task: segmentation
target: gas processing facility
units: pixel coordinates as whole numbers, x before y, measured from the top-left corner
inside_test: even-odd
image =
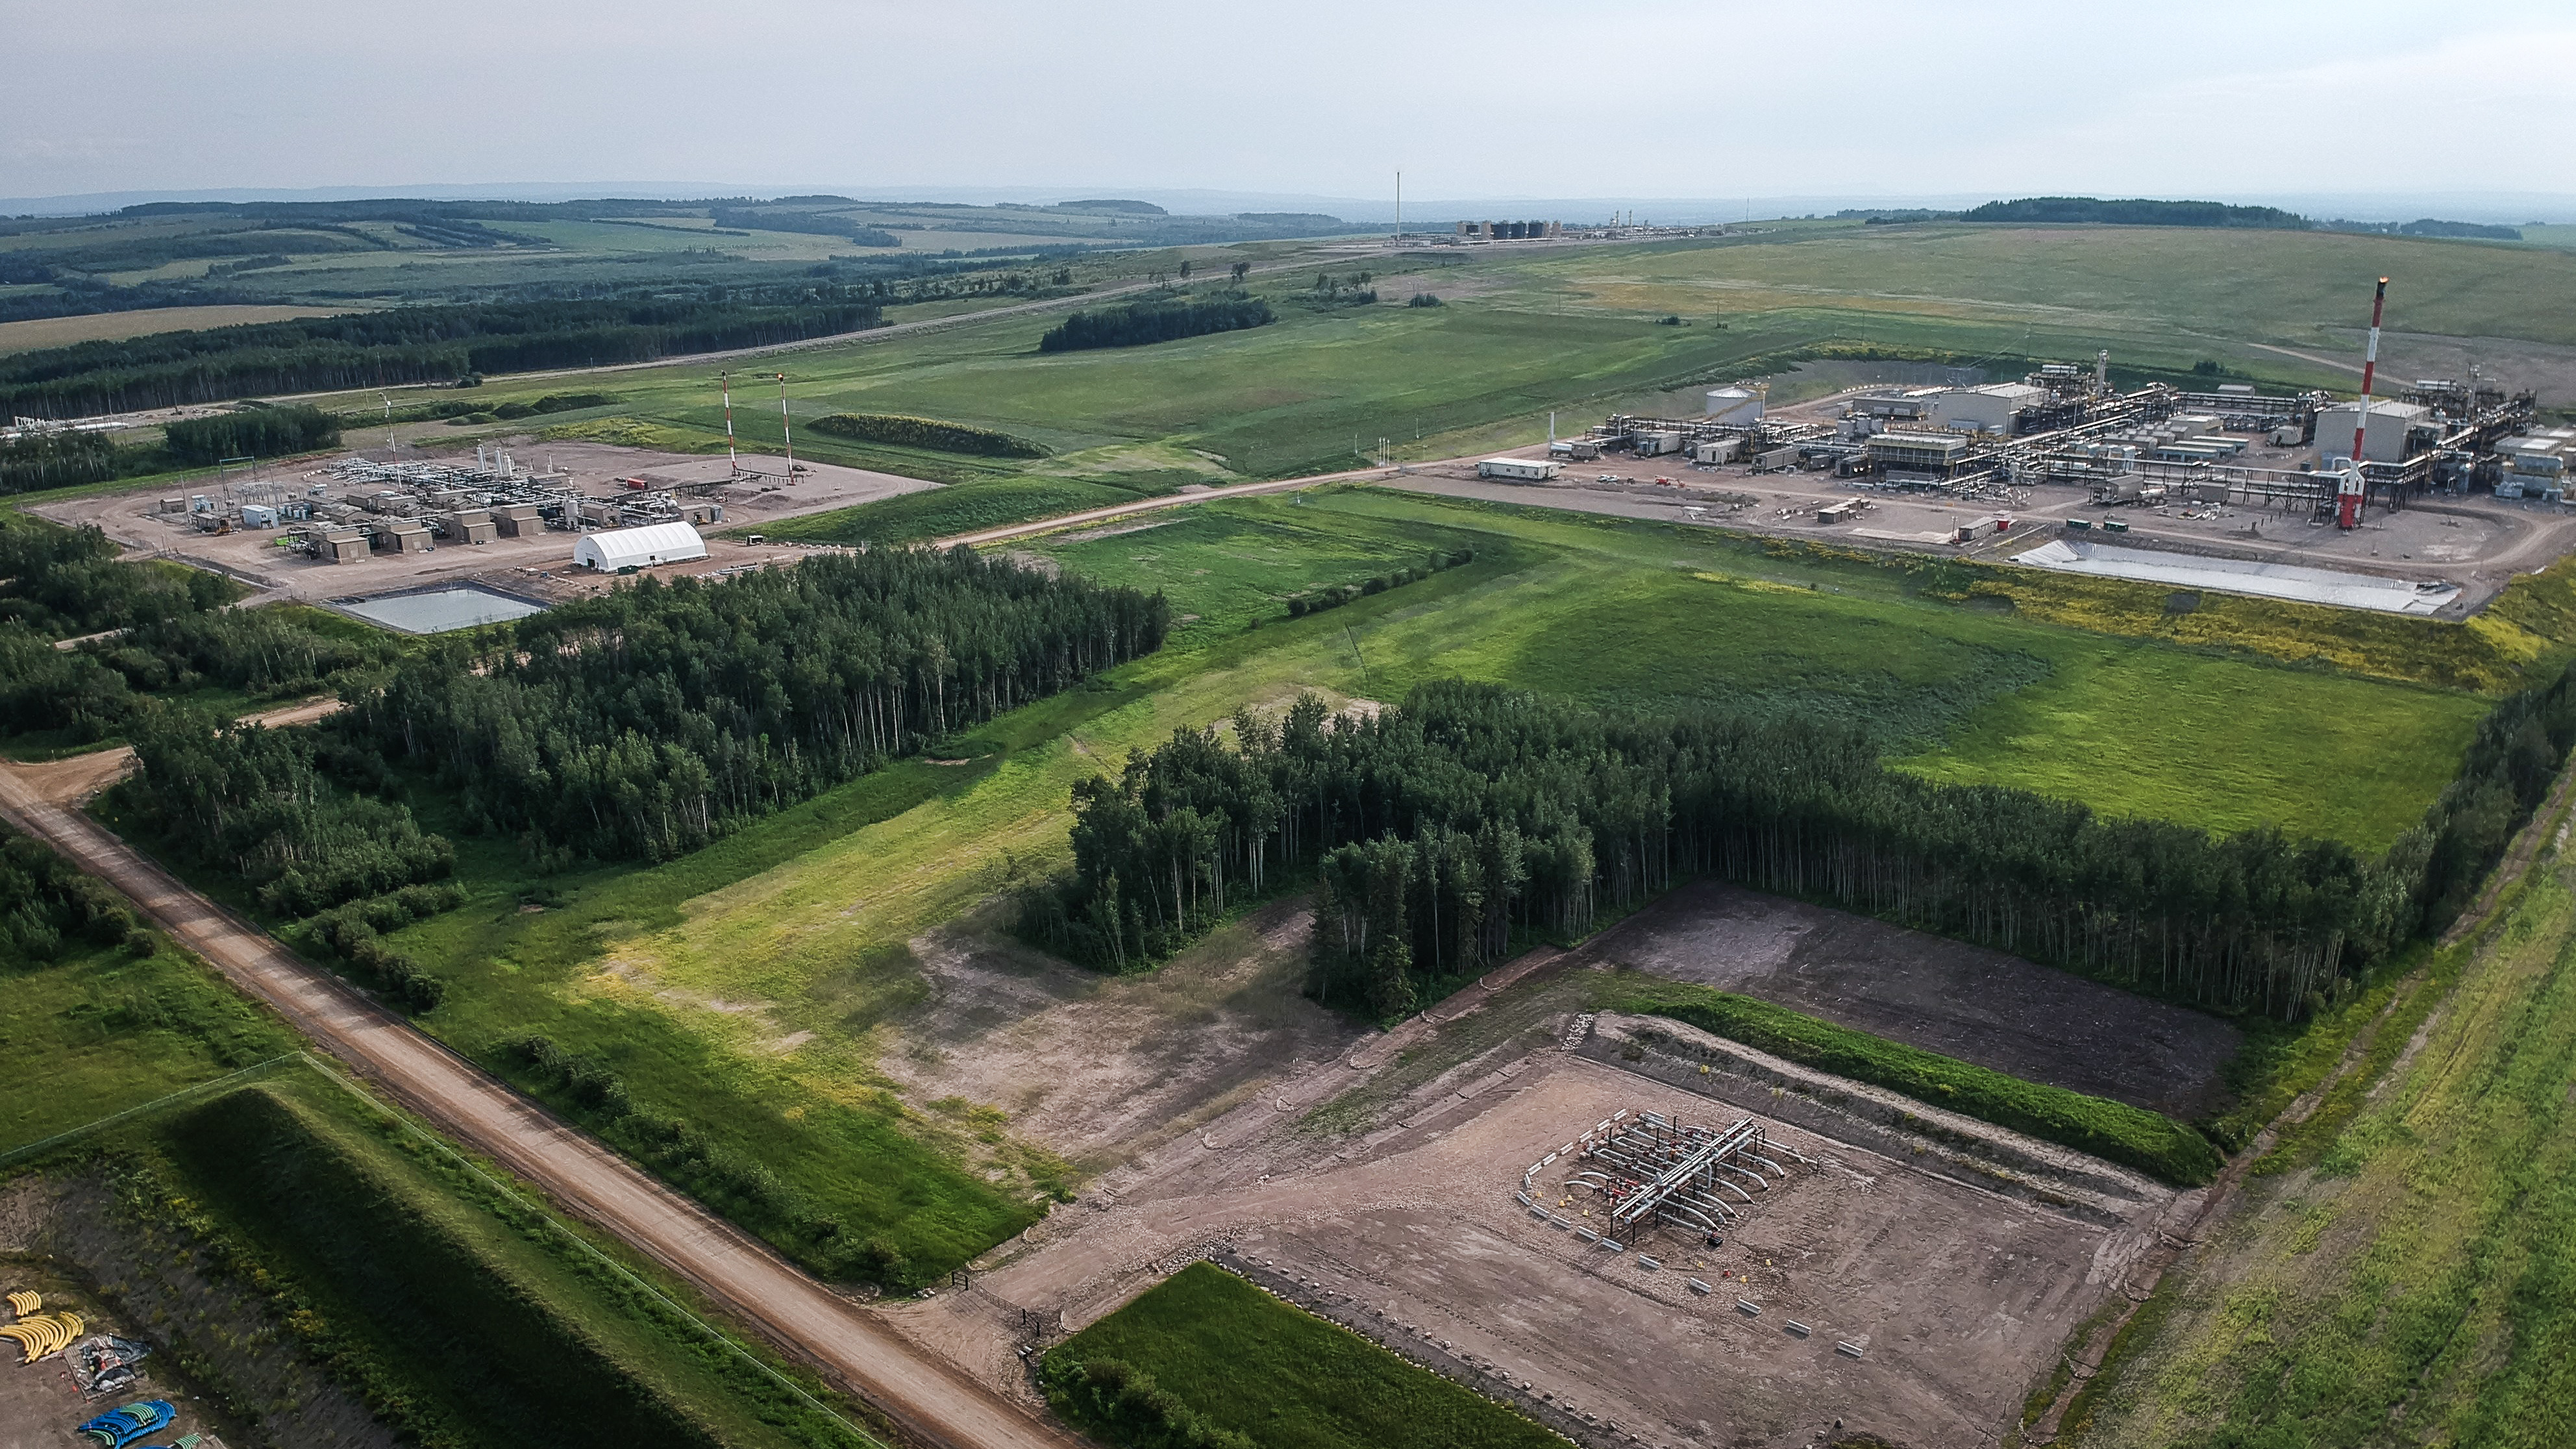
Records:
[[[2313,514],[2349,530],[2374,509],[2393,509],[2427,493],[2491,492],[2505,498],[2562,499],[2565,461],[2576,456],[2576,429],[2535,430],[2536,398],[2482,381],[2419,380],[2396,399],[2339,402],[2326,393],[2264,394],[2245,384],[2191,392],[2161,382],[2123,393],[2109,386],[2106,353],[2090,369],[2054,363],[2015,381],[1975,386],[1894,388],[1852,398],[1837,421],[1786,421],[1766,416],[1761,391],[1741,386],[1709,392],[1704,416],[1685,419],[1614,415],[1581,437],[1551,444],[1552,462],[1580,462],[1613,451],[1705,464],[1749,463],[1758,471],[1811,470],[1873,486],[1985,500],[2044,483],[2081,487],[2103,504],[2176,502],[2257,504]],[[2359,465],[2353,465],[2355,432],[2361,436]]]
[[[569,474],[523,470],[509,452],[478,446],[473,462],[429,460],[380,462],[351,456],[289,481],[236,472],[219,474],[208,491],[160,499],[160,514],[207,534],[274,530],[277,547],[327,563],[345,563],[374,554],[423,553],[444,543],[479,544],[556,532],[586,536],[573,552],[576,565],[614,569],[632,564],[615,536],[630,533],[651,543],[651,563],[706,555],[694,527],[723,521],[724,507],[712,497],[735,479],[658,486],[627,478],[620,496],[594,497],[575,491]]]

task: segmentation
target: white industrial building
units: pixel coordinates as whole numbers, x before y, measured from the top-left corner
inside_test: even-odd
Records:
[[[1731,386],[1709,391],[1705,398],[1705,413],[1708,420],[1717,423],[1746,426],[1759,422],[1764,416],[1765,400],[1762,395],[1746,388]]]
[[[574,566],[607,572],[708,558],[708,550],[701,536],[687,523],[674,522],[587,533],[575,544]]]
[[[2364,461],[2399,462],[2405,458],[2408,433],[2417,428],[2433,426],[2430,409],[2424,405],[2373,399],[2364,440]],[[2323,456],[2334,458],[2347,457],[2360,412],[2357,401],[2332,405],[2318,412],[2314,439]]]
[[[1507,457],[1495,457],[1480,461],[1477,467],[1478,477],[1519,481],[1547,481],[1559,477],[1561,465],[1553,461]]]
[[[2011,435],[2016,429],[2016,417],[2024,410],[2046,402],[2049,395],[2044,388],[2016,382],[1946,390],[1933,399],[1932,416],[1941,426],[1949,429]]]

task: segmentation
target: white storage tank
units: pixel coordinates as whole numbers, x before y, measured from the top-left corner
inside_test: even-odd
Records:
[[[1748,426],[1759,421],[1764,416],[1765,399],[1759,394],[1745,388],[1732,386],[1709,391],[1706,395],[1706,415],[1709,421]]]

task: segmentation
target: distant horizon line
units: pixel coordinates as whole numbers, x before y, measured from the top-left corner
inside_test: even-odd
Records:
[[[1053,204],[1068,200],[1123,199],[1206,209],[1174,211],[1179,215],[1225,215],[1254,210],[1310,209],[1369,226],[1393,222],[1393,197],[1373,198],[1205,187],[794,184],[761,186],[735,182],[600,182],[440,183],[308,187],[148,188],[0,198],[0,215],[46,217],[98,214],[146,204],[305,202],[377,200],[561,202],[618,199],[684,201],[827,194],[883,204]],[[1475,195],[1406,197],[1404,211],[1431,224],[1437,209],[1504,217],[1512,207],[1560,211],[1551,221],[1622,211],[1662,211],[1641,220],[1688,224],[1780,219],[1863,209],[1961,210],[1992,201],[2044,196],[2078,196],[2276,206],[2315,219],[2399,222],[2428,217],[2511,225],[2576,223],[2576,193],[2537,191],[2235,192],[2169,193],[2111,188],[2056,188],[2017,192],[1871,193],[1778,193],[1732,197]]]

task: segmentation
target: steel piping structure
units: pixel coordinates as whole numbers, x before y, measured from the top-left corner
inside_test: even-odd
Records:
[[[1769,1191],[1772,1173],[1785,1180],[1789,1172],[1765,1152],[1804,1161],[1797,1153],[1769,1140],[1765,1126],[1752,1117],[1741,1118],[1722,1129],[1688,1125],[1648,1111],[1632,1119],[1614,1119],[1587,1136],[1581,1149],[1590,1165],[1568,1176],[1566,1185],[1595,1191],[1609,1203],[1610,1234],[1621,1238],[1659,1222],[1714,1236],[1756,1200],[1735,1178],[1749,1180],[1758,1190]]]

